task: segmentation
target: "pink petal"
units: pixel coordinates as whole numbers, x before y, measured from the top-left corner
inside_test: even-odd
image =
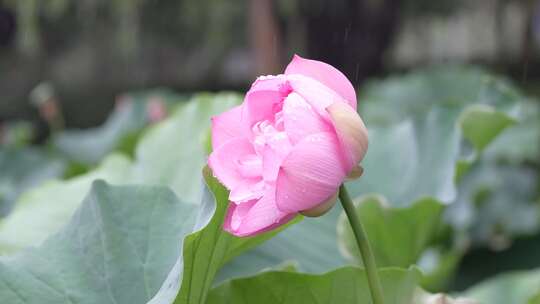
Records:
[[[290,92],[290,88],[286,84],[286,76],[282,74],[278,75],[260,76],[255,80],[251,87],[249,91],[277,91],[281,92],[285,95]]]
[[[290,92],[290,88],[287,83],[285,78],[282,74],[271,78],[258,78],[247,93],[244,102],[245,107],[244,112],[250,127],[257,122],[267,120],[272,122],[276,113],[279,112],[282,102],[285,97]]]
[[[249,211],[259,200],[251,200],[251,201],[239,204],[230,204],[228,208],[226,216],[224,222],[225,230],[228,231],[233,230],[231,231],[236,231]]]
[[[243,159],[251,155],[255,154],[253,147],[249,140],[245,138],[233,138],[217,148],[210,154],[208,162],[209,167],[211,168],[215,177],[230,190],[236,188],[239,184],[243,183],[246,178],[239,169],[239,165]]]
[[[329,119],[326,110],[327,107],[336,102],[340,102],[347,103],[347,101],[328,87],[316,80],[312,78],[297,74],[288,75],[288,81],[294,92],[298,94],[318,112],[324,119]]]
[[[248,133],[246,133],[249,128],[246,123],[246,121],[242,119],[242,106],[237,106],[219,115],[212,117],[211,122],[211,126],[212,146],[213,150],[215,150],[226,142],[234,138],[242,137],[246,137]]]
[[[281,211],[291,213],[310,209],[322,203],[332,196],[337,190],[339,186],[343,181],[346,175],[343,163],[339,142],[335,134],[327,132],[310,135],[305,138],[296,145],[285,159],[279,171],[276,183],[276,200],[277,206]]]
[[[281,132],[267,140],[263,149],[262,157],[263,159],[263,177],[265,181],[274,183],[277,178],[278,172],[283,160],[289,153],[292,148],[292,145],[288,137],[285,132]]]
[[[271,122],[273,121],[278,108],[284,97],[279,92],[273,91],[258,91],[254,92],[248,92],[245,98],[244,107],[244,114],[248,121],[248,125],[251,127],[258,122],[267,120]]]
[[[253,178],[262,176],[263,167],[262,160],[258,155],[254,154],[247,154],[239,158],[237,164],[238,164],[237,169],[242,176],[248,178]]]
[[[229,200],[234,203],[239,204],[252,200],[258,199],[262,197],[264,193],[264,181],[260,179],[246,179],[236,185],[235,188],[231,190],[229,196]]]
[[[330,88],[343,97],[356,110],[357,101],[355,91],[353,86],[344,74],[332,66],[323,62],[314,60],[305,59],[295,54],[292,60],[287,67],[285,71],[285,75],[299,74],[313,78],[317,80]]]
[[[304,100],[299,94],[293,92],[287,96],[284,102],[283,110],[284,128],[292,144],[295,144],[307,136],[315,133],[326,132],[333,132],[333,127],[320,116],[317,111],[314,110],[311,105]]]
[[[368,132],[362,120],[357,112],[348,105],[343,103],[335,103],[328,107],[327,110],[331,118],[341,146],[343,155],[346,162],[346,170],[348,174],[364,157],[367,151],[368,145]]]
[[[234,235],[241,237],[256,235],[276,228],[284,224],[293,219],[296,215],[296,213],[289,214],[282,212],[277,209],[273,190],[267,192],[261,199],[248,202],[237,205],[235,204],[230,204],[224,222],[224,229]]]

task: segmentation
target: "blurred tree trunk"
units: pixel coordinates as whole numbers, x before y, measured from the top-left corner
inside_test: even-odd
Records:
[[[506,0],[495,0],[495,17],[494,15],[495,20],[494,24],[495,38],[496,39],[495,44],[496,60],[500,62],[500,61],[505,59],[505,55],[506,53],[504,41],[503,37],[504,35],[503,31],[504,27],[504,10],[506,6],[507,2]]]
[[[11,45],[14,40],[16,28],[16,24],[14,12],[6,8],[1,6],[0,2],[0,47],[7,47]]]
[[[307,20],[308,29],[307,48],[310,57],[328,62],[344,72],[354,84],[358,84],[365,78],[381,71],[383,67],[385,53],[393,41],[399,22],[401,1],[397,0],[347,0],[325,1],[303,0],[302,5],[302,10]],[[318,2],[316,8],[313,2]]]
[[[257,75],[265,74],[275,74],[280,72],[281,68],[281,61],[279,56],[281,49],[281,42],[279,30],[276,20],[273,2],[273,0],[251,0],[249,3],[249,23],[249,35],[252,48],[255,71]]]
[[[532,51],[533,47],[533,21],[535,10],[537,3],[533,0],[526,0],[524,6],[525,11],[525,15],[524,30],[522,36],[521,63],[523,67],[523,71],[522,80],[525,81],[527,80],[528,72],[528,66],[531,60]]]

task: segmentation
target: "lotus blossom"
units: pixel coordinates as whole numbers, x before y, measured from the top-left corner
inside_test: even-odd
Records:
[[[339,186],[349,176],[357,176],[360,171],[358,165],[365,155],[368,146],[367,131],[356,109],[357,104],[355,91],[351,83],[340,71],[323,62],[305,59],[295,55],[283,74],[258,77],[247,93],[242,104],[212,118],[212,151],[208,163],[215,177],[230,191],[229,198],[230,202],[224,223],[224,229],[236,236],[251,236],[282,226],[300,213],[311,216],[317,216],[326,212],[334,205]]]

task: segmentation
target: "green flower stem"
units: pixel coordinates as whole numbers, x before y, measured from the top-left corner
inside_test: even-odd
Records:
[[[353,203],[348,192],[343,183],[339,190],[339,198],[347,216],[356,239],[359,250],[366,270],[368,282],[372,299],[374,304],[384,304],[382,289],[378,275],[375,259],[368,240],[364,229],[357,214]]]

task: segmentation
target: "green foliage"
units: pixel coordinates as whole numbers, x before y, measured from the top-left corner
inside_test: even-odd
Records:
[[[389,124],[427,114],[434,105],[460,105],[465,106],[473,104],[486,104],[497,108],[509,110],[516,106],[516,102],[525,99],[509,81],[502,77],[493,75],[477,67],[463,66],[437,66],[429,68],[420,69],[404,75],[391,76],[383,80],[372,80],[360,93],[360,112],[366,119],[369,124]]]
[[[423,272],[422,286],[430,290],[439,290],[444,285],[455,270],[456,265],[460,258],[460,254],[451,248],[439,243],[438,247],[434,246],[435,241],[440,238],[442,231],[446,228],[442,218],[444,206],[435,200],[430,198],[420,199],[410,206],[406,207],[393,207],[381,197],[373,195],[359,198],[355,203],[358,215],[363,225],[371,245],[375,258],[378,267],[399,267],[406,268],[417,264]],[[355,239],[346,216],[342,213],[337,224],[339,247],[343,255],[352,263],[362,265]]]
[[[157,291],[176,261],[180,247],[179,241],[191,228],[194,210],[191,206],[180,202],[170,190],[162,187],[138,186],[111,186],[101,181],[93,182],[90,193],[86,197],[82,205],[67,225],[37,248],[26,249],[13,257],[0,257],[0,297],[3,303],[19,304],[78,303],[146,303]]]
[[[183,242],[182,255],[168,277],[159,293],[149,302],[153,304],[170,303],[196,303],[205,303],[208,294],[218,270],[230,259],[244,251],[259,244],[279,232],[279,230],[248,238],[237,238],[225,232],[222,228],[225,213],[228,203],[228,192],[206,169],[205,173],[206,187],[194,232],[186,237]],[[179,286],[176,282],[180,282]]]
[[[0,126],[0,143],[2,146],[17,147],[21,148],[29,145],[35,136],[35,131],[31,123],[23,121],[16,121],[12,122],[2,123]]]
[[[338,249],[336,225],[341,209],[338,205],[330,212],[319,218],[305,218],[300,222],[292,226],[263,244],[233,260],[223,268],[218,277],[219,281],[232,277],[251,275],[260,271],[261,269],[273,267],[285,261],[293,261],[298,264],[298,269],[311,273],[317,273],[324,272],[347,264],[347,262]]]
[[[441,224],[443,206],[434,200],[430,199],[419,200],[409,207],[403,208],[392,208],[380,197],[371,196],[362,198],[355,203],[357,212],[369,238],[378,267],[396,266],[405,268],[417,263],[425,249],[436,236]],[[361,264],[361,260],[353,234],[345,214],[341,214],[337,227],[340,244],[346,256],[355,262]]]
[[[460,158],[460,132],[456,124],[459,118],[461,109],[457,107],[435,107],[425,116],[419,116],[416,121],[412,120],[405,120],[389,126],[381,126],[374,124],[369,127],[370,145],[366,156],[362,164],[364,168],[364,174],[361,179],[351,182],[349,188],[352,195],[358,195],[370,193],[382,194],[390,203],[396,206],[405,206],[422,197],[430,196],[444,202],[452,201],[457,191],[454,182],[456,171],[456,163]]]
[[[519,123],[515,124],[498,137],[485,151],[486,158],[496,161],[503,161],[514,165],[518,165],[524,161],[540,163],[540,106],[538,101],[526,100],[516,104],[510,111],[516,118]]]
[[[496,137],[504,130],[515,122],[505,114],[496,111],[492,108],[484,105],[480,106],[469,107],[461,122],[460,121],[464,138],[470,141],[477,150],[481,151]]]
[[[107,119],[104,124],[98,127],[84,130],[70,130],[62,131],[53,138],[52,144],[60,153],[70,160],[79,163],[89,165],[95,165],[108,154],[116,150],[120,150],[130,155],[135,144],[129,142],[133,140],[133,136],[141,131],[144,127],[150,123],[148,116],[148,108],[149,102],[156,100],[163,103],[163,107],[167,107],[167,103],[175,102],[183,99],[167,91],[161,90],[157,90],[146,93],[130,94],[122,97],[122,101]]]
[[[242,99],[239,95],[230,93],[212,94],[201,93],[196,95],[188,102],[178,107],[171,117],[149,129],[140,140],[135,153],[134,176],[135,181],[156,184],[163,184],[169,186],[188,203],[197,203],[200,199],[200,172],[205,163],[206,156],[205,147],[210,127],[210,117],[220,113],[239,103]]]
[[[288,271],[275,271],[265,272],[253,277],[232,280],[213,289],[210,294],[207,303],[212,304],[273,303],[371,303],[366,276],[364,270],[352,267],[344,267],[321,275],[305,274]],[[411,303],[419,276],[419,272],[413,268],[406,270],[393,268],[379,270],[385,298],[385,304],[406,304]]]
[[[478,300],[482,303],[499,304],[505,304],[509,303],[518,304],[537,304],[540,294],[540,270],[534,270],[532,271],[526,271],[503,274],[476,285],[464,292],[465,296]]]
[[[29,189],[38,186],[45,181],[50,179],[59,177],[63,174],[65,167],[65,163],[59,158],[52,157],[41,149],[32,147],[12,147],[6,146],[0,148],[0,218],[6,215],[11,210],[12,206],[21,194]]]
[[[205,156],[202,145],[184,145],[189,142],[198,134],[201,140],[208,134],[210,116],[220,112],[238,101],[235,94],[219,94],[215,96],[204,94],[195,97],[193,101],[181,106],[170,118],[157,125],[144,135],[137,149],[135,164],[123,156],[114,154],[106,158],[100,166],[93,170],[65,181],[51,181],[26,193],[17,202],[12,214],[0,223],[0,252],[14,252],[22,248],[38,244],[67,223],[95,179],[103,179],[111,183],[122,184],[134,182],[167,185],[180,194],[187,203],[197,204],[200,199],[201,187],[201,178],[200,171],[204,164]]]
[[[538,173],[530,168],[513,166],[506,164],[495,164],[491,161],[482,161],[471,168],[470,172],[460,184],[460,192],[455,202],[448,207],[447,217],[450,223],[459,231],[466,232],[473,242],[473,246],[483,246],[487,245],[495,249],[503,248],[508,245],[509,239],[515,236],[532,234],[540,229],[540,203],[537,190]]]
[[[378,193],[387,198],[390,203],[398,206],[411,204],[419,198],[427,196],[449,204],[445,211],[444,220],[452,225],[455,231],[454,238],[455,255],[449,254],[440,260],[436,273],[446,268],[448,277],[460,256],[466,253],[467,248],[488,245],[495,249],[510,244],[509,238],[538,231],[539,211],[536,173],[532,169],[515,166],[524,161],[538,161],[538,150],[540,146],[538,104],[526,98],[505,79],[493,76],[479,68],[459,67],[436,67],[370,84],[364,91],[367,100],[359,105],[370,129],[370,148],[364,162],[365,174],[351,189],[353,193]],[[435,115],[445,110],[454,109],[454,113]],[[426,123],[430,117],[436,117],[431,125]],[[432,281],[423,284],[432,288]],[[500,165],[501,160],[508,165]]]
[[[123,183],[129,175],[130,165],[129,160],[120,155],[111,155],[105,159],[99,167],[87,173],[65,181],[59,180],[51,180],[23,194],[18,200],[11,214],[0,222],[0,252],[5,254],[15,252],[26,247],[38,245],[48,237],[62,228],[69,220],[90,188],[93,181],[97,179],[104,179],[111,183]]]
[[[496,78],[478,68],[458,67],[437,67],[372,83],[360,93],[360,112],[368,127],[370,136],[370,146],[366,157],[363,162],[364,174],[358,181],[349,182],[347,186],[353,195],[376,194],[392,206],[410,207],[420,200],[427,200],[440,205],[444,203],[452,206],[462,196],[461,183],[457,183],[467,175],[467,169],[473,167],[477,161],[483,158],[482,152],[490,148],[489,144],[522,122],[522,115],[516,115],[515,109],[526,100],[504,79]],[[335,226],[340,210],[337,206],[332,212],[319,219],[307,219],[293,226],[269,241],[234,260],[223,269],[218,278],[249,275],[255,273],[261,269],[274,266],[285,260],[297,260],[299,269],[309,272],[325,272],[348,263],[336,248],[336,237]],[[453,274],[466,248],[457,237],[456,240],[446,240],[443,248],[430,248],[426,245],[413,247],[417,251],[411,251],[406,266],[412,263],[420,263],[426,272],[426,279],[421,283],[430,290],[440,290]],[[462,215],[444,210],[444,217],[436,216],[440,221],[454,223],[462,219]],[[403,255],[403,251],[393,249],[387,246],[383,254]],[[454,228],[470,233],[472,228],[460,225]],[[507,200],[501,199],[505,206],[509,205]],[[378,238],[373,238],[372,242],[379,242]],[[422,235],[415,236],[422,241]]]
[[[464,168],[478,157],[478,153],[514,121],[506,110],[521,100],[504,80],[496,79],[479,69],[460,67],[437,67],[369,84],[363,92],[365,101],[360,101],[360,113],[365,119],[370,131],[370,146],[363,164],[365,171],[364,176],[352,184],[351,191],[354,195],[369,193],[378,193],[384,195],[391,204],[399,206],[407,205],[422,197],[430,196],[447,203],[452,202],[457,194],[455,180],[465,172],[458,172],[457,164]],[[466,146],[466,139],[477,149],[472,151]]]
[[[240,95],[230,93],[212,94],[203,93],[176,107],[165,120],[147,128],[146,108],[114,114],[103,127],[88,131],[70,131],[62,135],[72,134],[73,159],[85,167],[100,162],[100,166],[65,180],[52,180],[31,189],[18,198],[25,172],[37,172],[38,165],[26,160],[29,170],[20,170],[13,154],[0,154],[0,166],[17,168],[2,171],[2,181],[7,180],[16,203],[11,214],[0,222],[0,303],[145,303],[160,304],[183,303],[309,303],[318,302],[369,303],[364,271],[346,264],[361,264],[347,223],[338,206],[322,218],[299,218],[280,230],[249,238],[236,238],[223,231],[222,226],[228,202],[228,193],[208,171],[201,175],[209,148],[210,117],[240,103]],[[443,289],[469,248],[488,246],[492,248],[504,237],[506,247],[515,236],[538,233],[539,224],[537,171],[520,164],[538,162],[539,132],[530,130],[538,126],[538,105],[522,96],[510,83],[476,68],[448,67],[428,69],[372,83],[361,94],[360,112],[370,131],[370,148],[363,163],[364,177],[346,184],[353,194],[359,195],[357,211],[367,231],[379,267],[402,267],[380,270],[388,303],[413,304],[413,293],[418,285],[436,291]],[[537,273],[506,275],[468,290],[463,295],[491,303],[534,303],[539,297]],[[101,159],[112,151],[120,151],[132,157],[116,154]],[[110,186],[95,179],[131,186]],[[297,266],[274,271],[284,263]],[[36,162],[44,164],[51,159],[47,156]],[[418,263],[423,275],[414,267]]]
[[[180,296],[175,303],[203,303],[218,268],[230,258],[274,235],[277,231],[250,238],[237,238],[223,231],[221,227],[228,200],[228,192],[213,178],[207,174],[208,187],[203,202],[200,206],[180,202],[169,189],[161,187],[139,186],[110,186],[101,181],[94,183],[84,202],[74,214],[70,223],[49,238],[38,249],[26,249],[10,257],[0,258],[0,280],[10,282],[0,286],[0,298],[11,303],[56,303],[67,300],[84,303],[147,303],[172,303],[178,292],[177,282],[181,282]]]

